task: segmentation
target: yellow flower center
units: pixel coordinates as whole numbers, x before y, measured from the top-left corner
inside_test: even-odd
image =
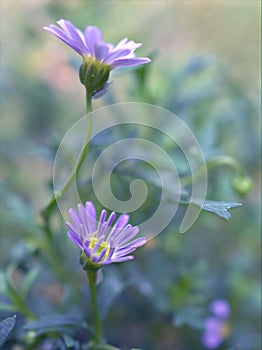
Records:
[[[95,253],[95,256],[99,256],[105,248],[106,250],[106,252],[104,256],[101,261],[104,261],[107,257],[109,253],[110,249],[110,248],[106,241],[102,241]],[[98,238],[94,237],[93,236],[90,240],[90,245],[88,246],[92,249],[93,249],[98,241]]]
[[[228,324],[226,323],[225,323],[222,328],[221,331],[223,337],[226,338],[229,336],[230,332],[230,328]]]

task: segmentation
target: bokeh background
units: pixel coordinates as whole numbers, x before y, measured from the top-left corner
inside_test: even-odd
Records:
[[[201,339],[204,319],[210,314],[209,305],[213,300],[223,298],[231,305],[231,314],[221,349],[259,350],[260,343],[260,199],[260,2],[255,0],[217,1],[208,0],[162,1],[158,0],[126,1],[47,1],[1,0],[1,243],[1,265],[4,272],[9,271],[14,284],[19,289],[26,274],[36,267],[38,272],[25,298],[26,305],[38,317],[51,314],[76,312],[85,308],[90,311],[84,277],[76,261],[77,251],[65,242],[68,238],[61,228],[56,243],[57,254],[55,262],[48,255],[48,248],[42,244],[40,211],[46,205],[51,194],[52,167],[57,147],[64,134],[72,124],[85,114],[84,91],[78,79],[78,70],[81,60],[71,49],[41,29],[61,18],[69,19],[81,30],[87,25],[96,25],[102,29],[106,41],[116,43],[125,36],[143,43],[138,55],[152,57],[152,62],[146,69],[117,72],[112,75],[113,83],[108,94],[94,103],[94,108],[117,102],[136,101],[152,103],[170,110],[186,122],[197,136],[207,158],[217,155],[228,155],[241,163],[246,175],[252,179],[252,188],[248,192],[245,181],[232,186],[238,175],[233,167],[223,165],[210,170],[209,179],[209,195],[212,199],[240,202],[244,205],[232,211],[232,219],[226,221],[210,213],[203,212],[194,226],[184,235],[179,234],[175,223],[137,253],[135,262],[107,267],[100,292],[102,313],[105,319],[105,333],[108,340],[122,349],[167,350],[205,349]],[[18,313],[18,322],[5,349],[23,348],[24,341],[31,341],[22,329],[28,320]],[[0,312],[1,319],[18,312],[11,309]],[[45,349],[43,342],[33,348]]]

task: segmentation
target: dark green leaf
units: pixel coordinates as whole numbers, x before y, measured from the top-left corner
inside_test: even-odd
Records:
[[[231,214],[227,211],[230,209],[235,208],[241,206],[241,203],[237,203],[224,201],[217,201],[205,200],[205,201],[202,207],[202,210],[208,211],[213,213],[220,217],[229,220],[227,219],[231,218]]]
[[[10,317],[3,320],[0,324],[0,346],[2,346],[5,342],[6,341],[8,336],[14,327],[16,322],[16,317],[15,315],[12,317]]]
[[[97,345],[92,346],[91,345],[90,350],[122,350],[118,348],[107,344],[99,344]]]
[[[210,212],[222,218],[227,220],[231,218],[231,214],[227,211],[234,208],[236,208],[242,205],[241,203],[230,202],[226,201],[221,201],[205,200],[201,207],[197,202],[198,201],[190,200],[186,200],[182,199],[184,200],[180,200],[180,204],[187,205],[194,205],[199,207],[203,210]]]
[[[73,326],[79,327],[83,321],[80,317],[78,317],[68,314],[57,314],[59,315],[44,316],[40,318],[40,319],[25,326],[26,331],[27,330],[33,330],[52,329],[56,330],[58,327],[62,327]]]
[[[40,271],[36,268],[34,268],[29,272],[28,272],[22,283],[21,290],[22,294],[25,296],[26,296],[30,288],[39,272]]]
[[[189,306],[191,307],[186,307],[181,309],[177,311],[173,318],[173,325],[176,327],[180,327],[186,325],[195,329],[201,329],[203,326],[203,311],[200,307],[194,306]]]

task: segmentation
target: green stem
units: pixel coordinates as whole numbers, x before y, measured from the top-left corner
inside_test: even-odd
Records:
[[[87,119],[87,123],[86,134],[84,144],[81,150],[80,155],[77,162],[76,168],[72,171],[63,187],[60,191],[55,193],[52,197],[51,200],[47,206],[42,212],[42,215],[44,219],[47,226],[49,226],[49,222],[50,216],[53,210],[58,199],[62,198],[67,191],[70,187],[73,181],[76,177],[84,161],[89,147],[91,134],[92,124],[92,120],[90,115]],[[92,91],[86,90],[86,108],[87,114],[91,113],[92,111]]]
[[[240,173],[243,173],[243,169],[241,165],[238,161],[231,157],[227,156],[218,156],[208,161],[204,166],[200,166],[194,174],[194,180],[196,181],[202,177],[206,171],[207,170],[209,170],[214,167],[226,165],[231,167]],[[192,184],[193,178],[190,174],[189,176],[186,176],[181,179],[181,182],[183,186],[187,186]]]
[[[87,274],[89,282],[89,285],[93,309],[94,316],[93,314],[94,320],[95,337],[94,340],[95,344],[99,344],[101,340],[102,336],[102,327],[99,315],[98,305],[97,300],[96,279],[96,272],[97,271],[88,269]]]

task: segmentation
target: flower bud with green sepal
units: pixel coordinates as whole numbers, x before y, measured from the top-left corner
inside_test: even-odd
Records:
[[[104,87],[108,80],[110,71],[111,69],[110,65],[105,64],[101,61],[97,61],[95,58],[90,55],[83,57],[83,62],[81,66],[80,65],[79,75],[81,83],[85,86],[85,88],[93,94],[98,91],[104,88]]]
[[[248,194],[252,189],[253,185],[253,183],[252,179],[248,176],[238,176],[234,178],[232,182],[232,187],[235,192],[242,196],[244,196]]]

